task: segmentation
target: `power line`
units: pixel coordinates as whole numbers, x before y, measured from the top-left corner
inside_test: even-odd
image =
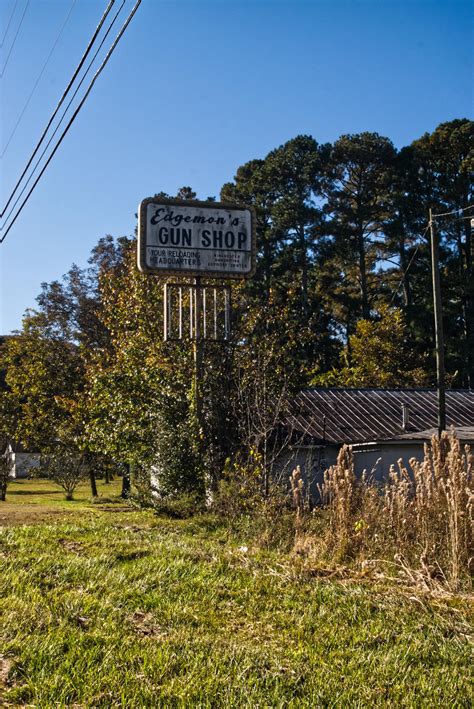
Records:
[[[432,214],[431,217],[432,219],[447,216],[455,215],[468,210],[470,209],[474,209],[474,205],[470,205],[470,206],[463,208],[453,210],[445,213],[437,214]]]
[[[110,0],[97,27],[94,32],[82,57],[66,87],[60,100],[49,119],[47,124],[36,146],[14,188],[3,209],[0,213],[0,218],[2,218],[13,198],[15,193],[29,168],[45,137],[60,108],[84,64],[99,33],[115,1],[116,0]]]
[[[0,74],[0,80],[3,76],[7,66],[17,38],[19,33],[30,2],[30,0],[27,0],[22,16],[11,46],[3,68]]]
[[[20,114],[3,150],[0,156],[0,160],[3,158],[13,138],[27,108],[41,79],[55,49],[60,39],[72,12],[78,0],[73,0],[70,8],[57,36],[39,74],[36,80],[24,106]]]
[[[418,252],[420,247],[420,243],[418,243],[414,251],[406,268],[405,269],[401,279],[396,289],[393,293],[392,298],[390,302],[389,307],[391,307],[399,291],[405,280],[409,270]],[[431,222],[425,229],[421,237],[422,240],[430,228]]]
[[[18,0],[15,0],[11,14],[5,31],[2,40],[0,44],[0,48],[3,48],[3,45],[8,33],[10,26],[18,4]]]
[[[126,0],[122,0],[122,3],[109,26],[99,46],[89,64],[82,78],[74,92],[61,117],[56,127],[48,141],[40,156],[36,162],[29,176],[5,219],[5,223],[6,223],[14,211],[16,206],[24,193],[28,185],[31,181],[37,169],[60,127],[69,109],[88,74],[90,69],[98,55],[120,13],[124,5]],[[4,225],[0,226],[0,231],[3,231]]]
[[[93,87],[95,82],[107,64],[117,45],[123,35],[141,3],[142,0],[137,0],[129,15],[114,41],[107,54],[94,76],[86,92],[67,125],[55,147],[37,178],[28,193],[26,197],[22,203],[4,235],[0,239],[2,244],[6,237],[13,226],[39,181],[44,173],[74,121],[88,97]]]

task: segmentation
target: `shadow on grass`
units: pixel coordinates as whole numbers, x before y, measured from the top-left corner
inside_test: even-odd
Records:
[[[8,496],[22,496],[45,495],[49,496],[54,495],[64,495],[64,492],[61,490],[57,490],[45,489],[47,490],[39,489],[36,490],[32,489],[24,490],[20,490],[12,488],[8,488]]]

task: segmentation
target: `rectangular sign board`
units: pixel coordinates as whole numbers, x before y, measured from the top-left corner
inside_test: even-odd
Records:
[[[173,200],[157,198],[149,198],[142,201],[139,207],[138,242],[138,267],[141,272],[157,275],[202,275],[219,278],[248,278],[253,274],[255,267],[255,212],[253,207],[189,200]]]

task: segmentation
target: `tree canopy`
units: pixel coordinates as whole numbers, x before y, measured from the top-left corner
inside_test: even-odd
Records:
[[[254,205],[257,215],[257,270],[253,279],[233,286],[233,337],[226,345],[206,345],[203,430],[197,431],[192,404],[192,352],[187,343],[162,342],[163,282],[137,272],[135,237],[100,237],[86,269],[73,265],[62,281],[44,284],[35,309],[26,314],[21,332],[5,340],[0,350],[0,370],[4,370],[4,385],[0,395],[0,433],[29,446],[44,447],[62,431],[71,431],[82,450],[98,451],[130,464],[151,466],[162,473],[162,491],[202,490],[204,468],[216,479],[230,459],[252,449],[254,455],[269,459],[264,433],[285,396],[310,383],[399,387],[435,383],[434,346],[428,213],[450,214],[435,221],[440,237],[441,274],[446,333],[446,366],[451,386],[474,388],[474,249],[470,221],[473,211],[474,123],[464,118],[448,122],[398,151],[388,138],[369,132],[341,136],[333,145],[319,144],[312,136],[301,135],[238,168],[234,179],[222,186],[220,200]],[[188,185],[177,192],[181,199],[196,199],[196,193]],[[206,446],[195,447],[200,436]]]

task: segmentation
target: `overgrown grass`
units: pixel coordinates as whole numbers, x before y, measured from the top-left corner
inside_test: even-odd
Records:
[[[399,460],[398,469],[391,465],[389,477],[381,486],[376,484],[364,474],[361,478],[355,474],[351,448],[342,447],[336,464],[326,471],[322,488],[323,501],[327,504],[327,530],[323,540],[313,545],[316,555],[326,554],[329,558],[344,560],[357,558],[361,561],[379,558],[394,561],[410,575],[426,587],[441,586],[452,591],[472,589],[472,574],[474,570],[473,525],[474,495],[474,456],[468,446],[463,449],[454,433],[433,437],[429,445],[425,446],[424,461],[410,460],[409,470]]]
[[[83,500],[62,523],[0,528],[0,695],[5,704],[47,707],[71,705],[102,707],[239,706],[471,706],[470,610],[467,598],[436,599],[394,589],[382,582],[322,578],[308,563],[283,552],[252,546],[252,538],[237,534],[216,517],[200,516],[186,520],[159,519],[149,511],[125,511],[117,506],[90,506]]]

